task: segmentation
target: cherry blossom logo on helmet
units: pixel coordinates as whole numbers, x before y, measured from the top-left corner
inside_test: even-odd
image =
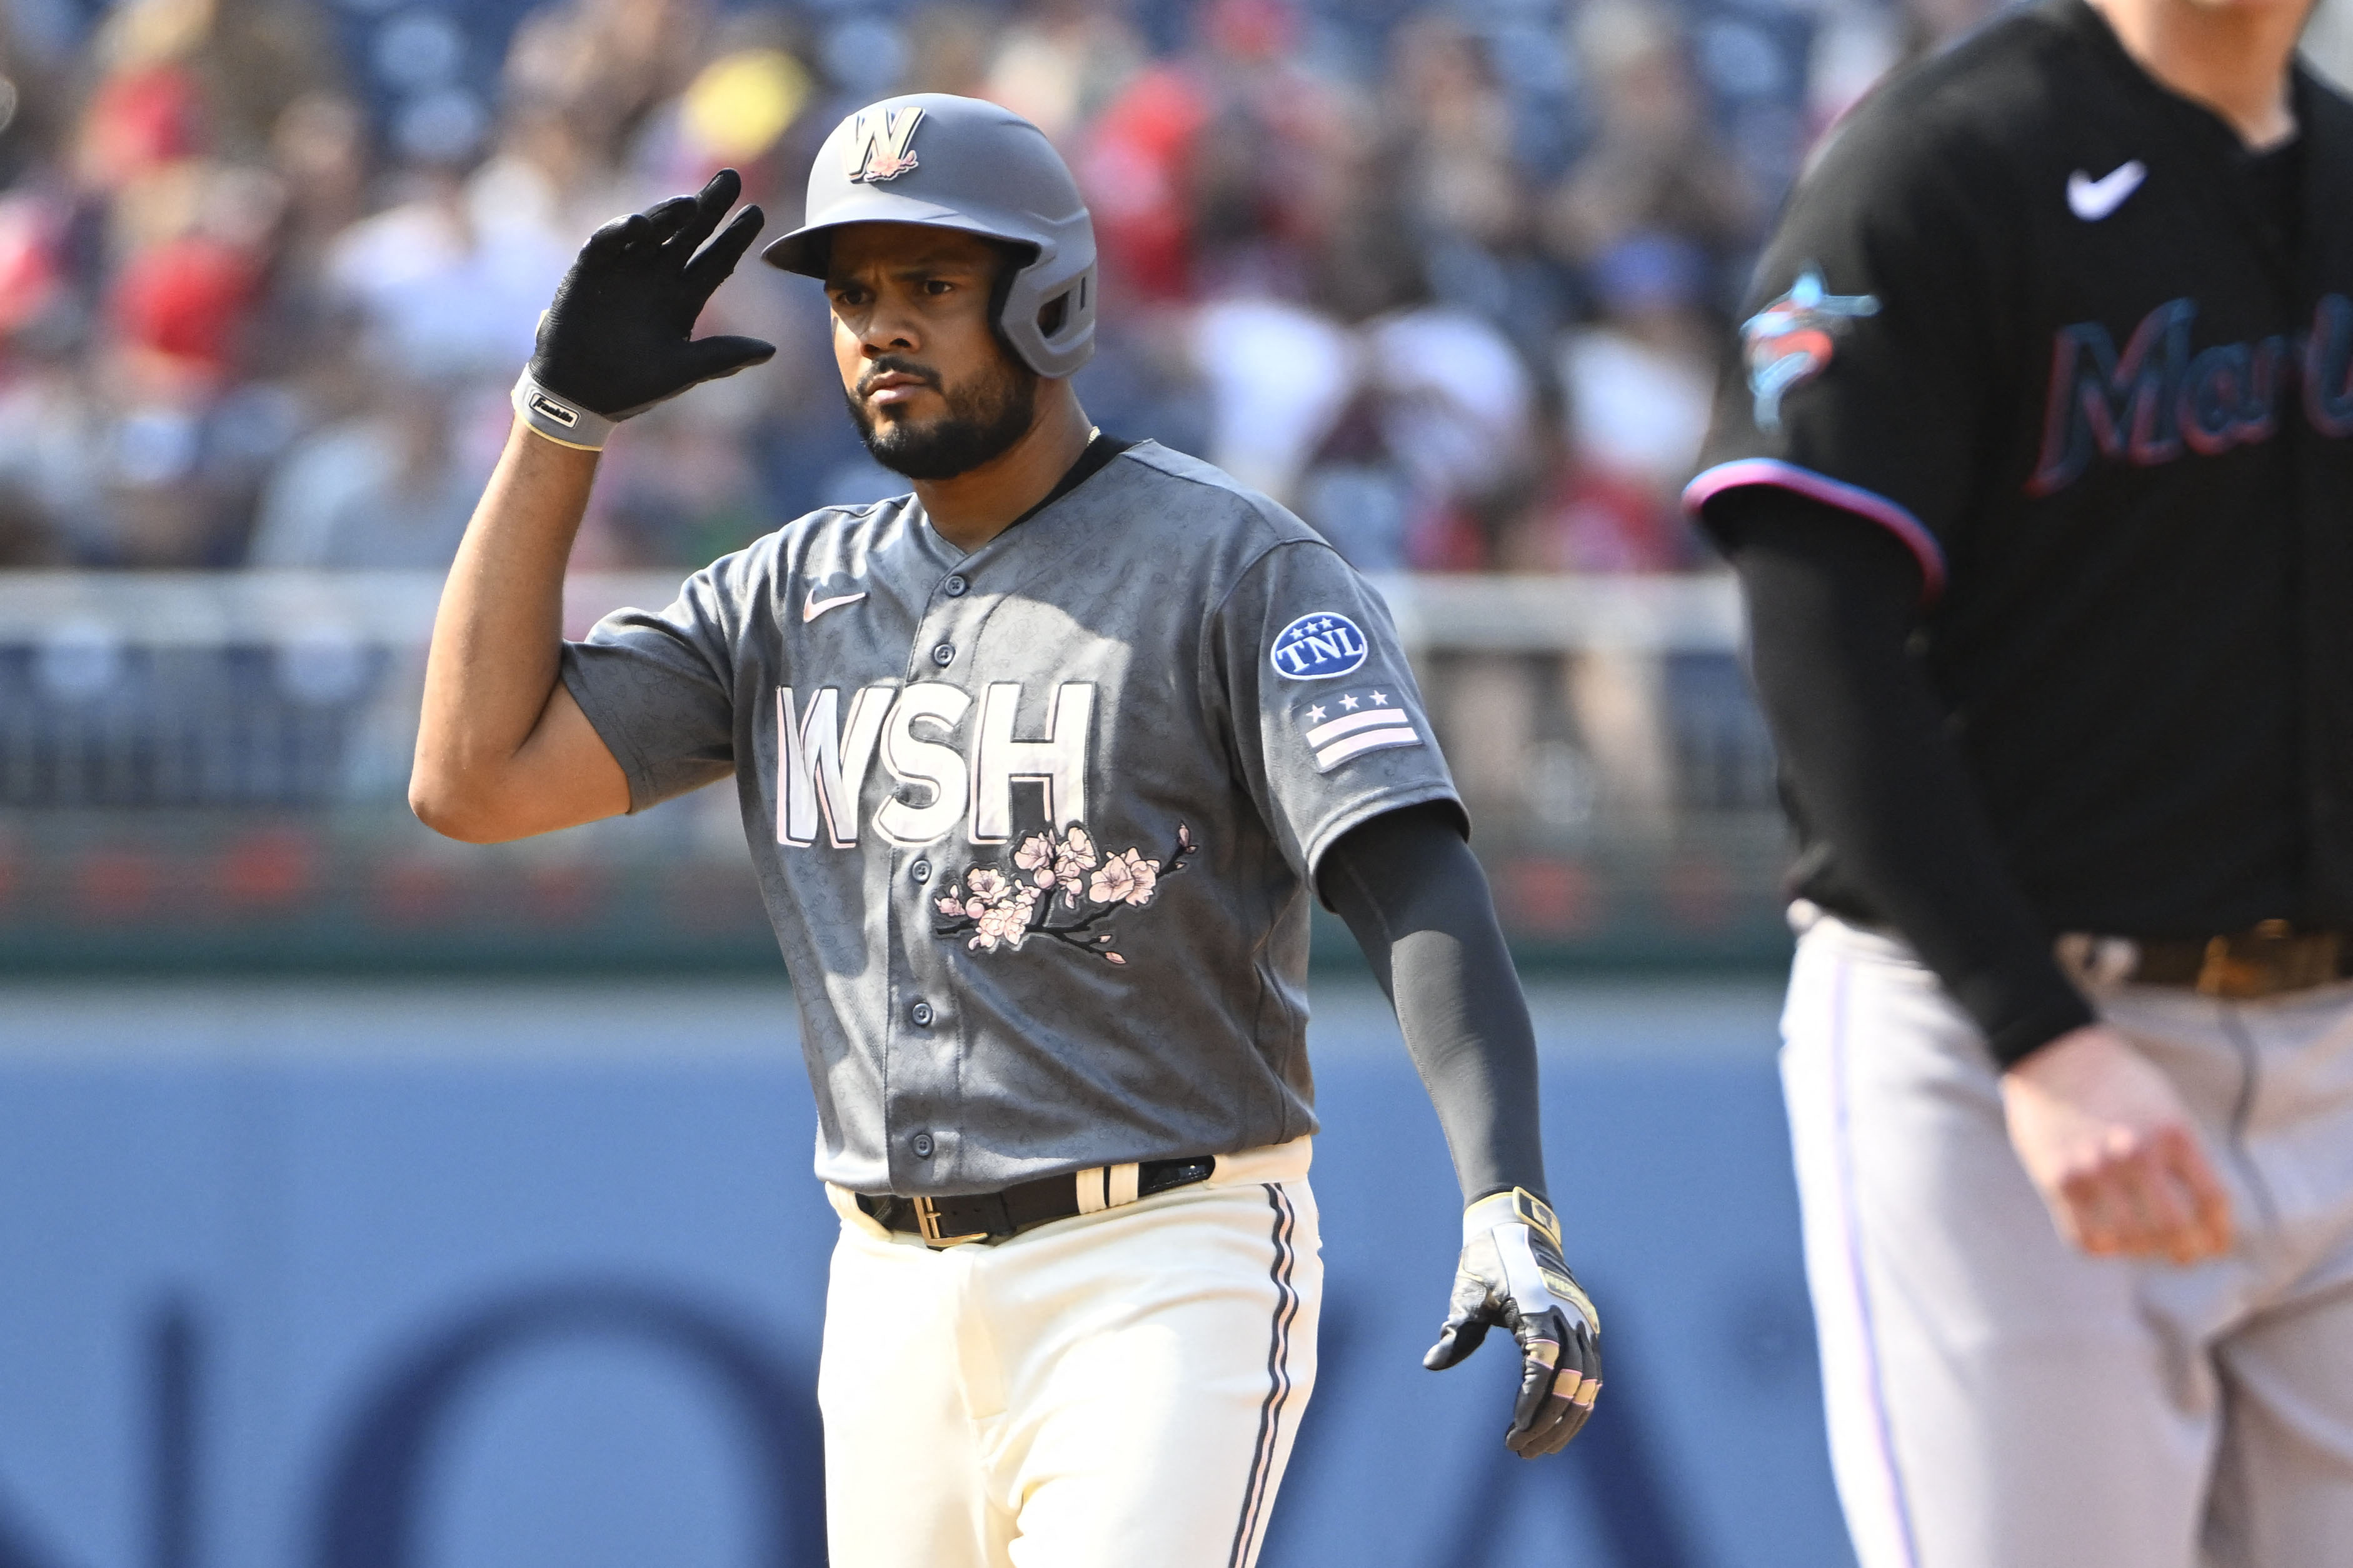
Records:
[[[912,142],[925,111],[919,104],[898,108],[861,110],[856,115],[846,152],[846,173],[852,183],[886,183],[920,166]]]

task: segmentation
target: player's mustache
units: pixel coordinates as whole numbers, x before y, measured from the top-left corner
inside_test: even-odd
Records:
[[[885,356],[871,363],[861,374],[856,389],[857,395],[862,398],[871,392],[875,381],[886,374],[895,374],[914,376],[936,390],[941,389],[942,382],[939,374],[934,368],[911,359],[893,356]]]

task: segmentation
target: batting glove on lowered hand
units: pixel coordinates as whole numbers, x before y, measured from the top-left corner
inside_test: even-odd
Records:
[[[573,447],[599,449],[613,425],[705,381],[732,374],[775,354],[773,344],[745,336],[691,337],[695,321],[716,287],[729,276],[764,224],[759,207],[746,205],[714,240],[712,234],[742,191],[737,173],[723,169],[695,196],[676,196],[602,226],[586,242],[539,322],[534,353],[513,395],[518,413],[541,434]]]
[[[1505,1445],[1525,1458],[1557,1452],[1577,1434],[1589,1415],[1601,1385],[1598,1310],[1563,1261],[1556,1219],[1547,1205],[1522,1188],[1478,1199],[1463,1214],[1464,1241],[1450,1307],[1440,1339],[1424,1357],[1424,1366],[1436,1372],[1458,1364],[1478,1347],[1493,1325],[1510,1331],[1523,1355],[1522,1379]]]

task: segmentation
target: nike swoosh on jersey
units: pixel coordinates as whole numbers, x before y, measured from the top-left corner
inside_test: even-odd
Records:
[[[868,595],[865,591],[822,599],[813,593],[805,599],[803,614],[804,624],[809,623],[831,610],[865,599]]]
[[[2070,175],[2067,185],[2067,198],[2071,212],[2086,222],[2098,222],[2114,213],[2138,187],[2147,175],[2147,166],[2138,160],[2131,160],[2094,181],[2080,168]]]

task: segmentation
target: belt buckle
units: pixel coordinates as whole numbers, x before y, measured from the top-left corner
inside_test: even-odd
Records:
[[[2196,987],[2200,994],[2236,1000],[2256,1000],[2284,992],[2308,988],[2334,979],[2338,964],[2338,940],[2335,932],[2299,934],[2284,921],[2265,921],[2248,932],[2233,937],[2216,937],[2210,941]]]
[[[937,1205],[930,1197],[917,1196],[912,1199],[920,1236],[926,1246],[934,1248],[944,1248],[987,1239],[991,1233],[986,1229],[952,1236],[943,1234]]]

